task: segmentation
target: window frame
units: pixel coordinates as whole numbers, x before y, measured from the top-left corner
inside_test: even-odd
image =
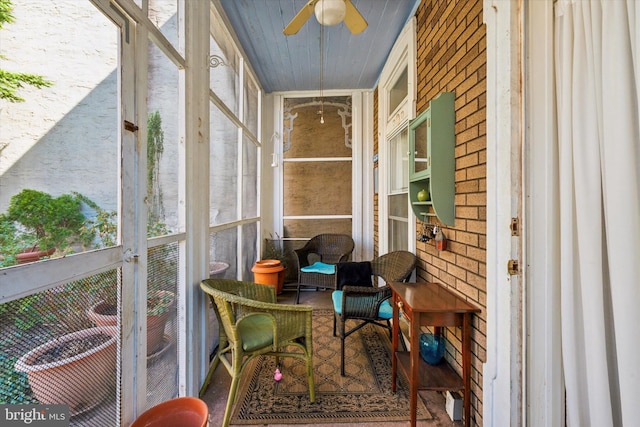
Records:
[[[389,231],[389,222],[391,218],[389,211],[388,197],[394,193],[389,185],[389,177],[393,172],[390,160],[389,144],[391,139],[409,126],[409,121],[415,117],[416,89],[416,68],[410,64],[415,64],[416,48],[416,21],[415,17],[408,21],[393,47],[381,74],[378,92],[379,96],[378,114],[379,132],[379,163],[380,167],[378,207],[378,231],[379,253],[385,253],[389,251],[390,244]],[[407,96],[392,112],[388,113],[390,102],[390,93],[405,70],[407,71]],[[416,246],[416,222],[411,220],[411,215],[408,217],[408,250],[415,252]],[[407,196],[407,205],[410,200]],[[408,207],[408,213],[412,210]]]

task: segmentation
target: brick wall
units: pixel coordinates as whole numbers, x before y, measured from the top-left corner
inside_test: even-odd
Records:
[[[432,242],[417,242],[417,252],[419,259],[418,276],[420,280],[440,282],[482,308],[482,313],[474,317],[472,339],[472,425],[482,425],[482,365],[486,357],[486,112],[486,32],[482,16],[482,0],[455,1],[423,0],[416,13],[417,23],[417,112],[421,112],[428,107],[428,102],[440,93],[446,91],[455,93],[456,124],[455,173],[455,226],[444,228],[447,239],[447,250],[439,253]],[[461,330],[448,329],[447,336],[453,351],[448,360],[461,372]]]

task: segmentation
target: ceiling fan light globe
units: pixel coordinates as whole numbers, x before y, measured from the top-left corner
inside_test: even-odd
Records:
[[[315,15],[318,21],[321,25],[328,26],[336,25],[343,21],[346,13],[346,6],[344,0],[320,0],[316,2],[314,9]]]

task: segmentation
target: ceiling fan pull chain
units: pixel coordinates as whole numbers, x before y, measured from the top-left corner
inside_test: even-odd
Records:
[[[323,71],[324,65],[324,26],[320,24],[320,123],[324,125],[324,106],[323,91],[324,69]],[[323,10],[324,13],[324,7]]]

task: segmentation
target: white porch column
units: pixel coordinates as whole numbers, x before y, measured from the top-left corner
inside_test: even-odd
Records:
[[[487,243],[487,359],[483,369],[483,421],[486,426],[522,426],[522,338],[524,334],[522,316],[522,274],[510,276],[507,272],[507,264],[510,259],[519,260],[520,269],[524,268],[524,263],[521,259],[520,238],[512,238],[510,228],[511,217],[521,217],[521,178],[522,128],[521,123],[522,107],[522,69],[521,44],[522,32],[521,19],[522,1],[484,0],[483,14],[487,29]]]
[[[207,310],[204,296],[199,287],[199,281],[209,276],[208,262],[209,254],[209,134],[209,41],[210,3],[202,1],[189,1],[183,0],[180,5],[184,13],[179,15],[180,34],[184,34],[184,48],[187,67],[180,74],[180,82],[184,96],[180,97],[184,114],[181,118],[184,130],[180,162],[183,180],[180,186],[180,198],[183,202],[181,216],[186,226],[186,240],[181,243],[180,271],[184,271],[185,282],[180,284],[182,288],[178,314],[179,354],[180,377],[179,382],[179,394],[197,396],[200,384],[204,378],[208,365],[208,350],[205,337],[206,332]]]

